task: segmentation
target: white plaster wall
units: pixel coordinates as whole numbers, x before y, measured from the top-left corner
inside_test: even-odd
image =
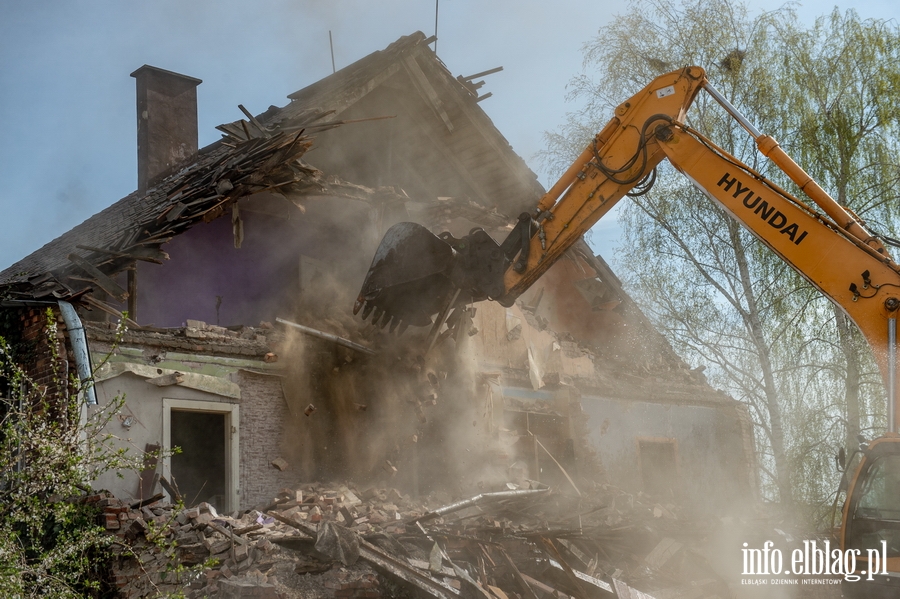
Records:
[[[239,403],[220,396],[175,385],[163,387],[158,387],[131,373],[127,373],[96,384],[98,406],[88,408],[91,415],[119,397],[124,397],[125,402],[118,414],[114,415],[104,432],[113,435],[112,444],[115,448],[125,448],[132,456],[142,456],[147,443],[163,445],[163,398],[226,403]],[[139,471],[109,471],[95,480],[94,489],[107,489],[121,499],[128,500],[136,497],[140,476]],[[134,416],[134,424],[129,428],[123,427],[123,420],[129,416]],[[170,474],[160,469],[161,474],[169,478]]]

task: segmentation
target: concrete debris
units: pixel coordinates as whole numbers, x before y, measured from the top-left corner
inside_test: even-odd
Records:
[[[178,371],[172,373],[163,375],[148,379],[145,381],[160,387],[181,384],[184,380],[184,375]]]
[[[645,494],[629,495],[607,484],[584,490],[583,497],[526,481],[524,489],[493,491],[446,504],[446,494],[414,499],[395,488],[354,489],[351,485],[310,484],[284,489],[269,501],[249,510],[222,516],[209,503],[179,510],[157,497],[130,506],[104,493],[91,498],[101,511],[101,523],[117,540],[111,576],[120,597],[134,599],[181,590],[187,597],[372,598],[397,596],[447,599],[459,597],[511,598],[568,597],[576,598],[637,597],[644,599],[710,599],[730,596],[727,584],[718,578],[713,567],[692,547],[714,526],[680,519],[678,506],[658,504]],[[171,581],[162,573],[180,571]],[[174,555],[159,549],[174,546]]]

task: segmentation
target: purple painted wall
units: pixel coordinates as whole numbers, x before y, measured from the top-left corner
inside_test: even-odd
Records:
[[[288,219],[243,211],[244,237],[241,249],[235,249],[231,221],[227,215],[210,223],[198,225],[173,239],[164,248],[171,259],[162,265],[138,263],[137,321],[145,326],[170,327],[182,326],[188,318],[222,326],[241,325],[257,326],[263,320],[272,322],[277,315],[289,318],[299,291],[299,263],[301,254],[323,261],[349,286],[360,283],[372,251],[367,232],[370,212],[367,207],[355,206],[338,219],[335,214],[335,200],[322,199],[315,209]],[[217,296],[222,297],[217,318]]]

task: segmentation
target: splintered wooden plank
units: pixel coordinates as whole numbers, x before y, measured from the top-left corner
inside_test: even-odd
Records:
[[[157,264],[163,264],[163,261],[170,259],[167,253],[157,248],[147,247],[141,247],[125,250],[116,250],[106,249],[85,245],[76,245],[76,248],[97,253],[106,254],[113,257],[151,262]]]
[[[128,296],[127,291],[117,284],[113,279],[109,277],[80,255],[73,253],[66,258],[92,277],[101,288],[119,301],[125,301]]]
[[[238,107],[248,118],[253,125],[257,128],[264,137],[268,138],[272,136],[271,132],[262,125],[243,105],[239,104]]]
[[[140,474],[140,478],[136,495],[142,500],[153,497],[153,491],[158,481],[157,467],[158,465],[158,456],[156,452],[160,451],[161,446],[157,444],[151,444],[149,443],[145,445],[145,453],[143,463],[143,468]]]
[[[124,319],[129,328],[137,329],[141,328],[139,324],[129,318],[125,318],[123,314],[113,307],[101,301],[94,298],[86,294],[79,299],[83,302],[104,312],[120,319]]]
[[[215,126],[217,129],[239,141],[245,141],[250,138],[246,136],[246,132],[243,127],[239,127],[232,123],[226,123]]]
[[[137,299],[137,275],[135,267],[127,270],[127,285],[129,297],[128,296],[127,310],[129,315],[132,319],[136,319]]]

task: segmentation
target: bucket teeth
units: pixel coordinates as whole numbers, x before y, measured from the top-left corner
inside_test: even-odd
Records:
[[[379,325],[381,329],[384,329],[390,321],[393,315],[386,313],[382,319],[380,325]]]
[[[373,310],[375,306],[372,302],[367,302],[362,312],[361,318],[364,320],[370,315]]]
[[[372,320],[372,324],[377,325],[384,312],[381,308],[376,307],[374,313]]]
[[[394,318],[390,324],[389,333],[392,335],[400,324],[400,319],[398,318]]]
[[[353,308],[353,314],[354,316],[358,314],[360,310],[363,306],[365,302],[364,298],[363,297],[359,297],[356,301]]]
[[[399,327],[397,334],[398,337],[403,335],[404,333],[407,329],[409,325],[406,321],[402,321]]]

